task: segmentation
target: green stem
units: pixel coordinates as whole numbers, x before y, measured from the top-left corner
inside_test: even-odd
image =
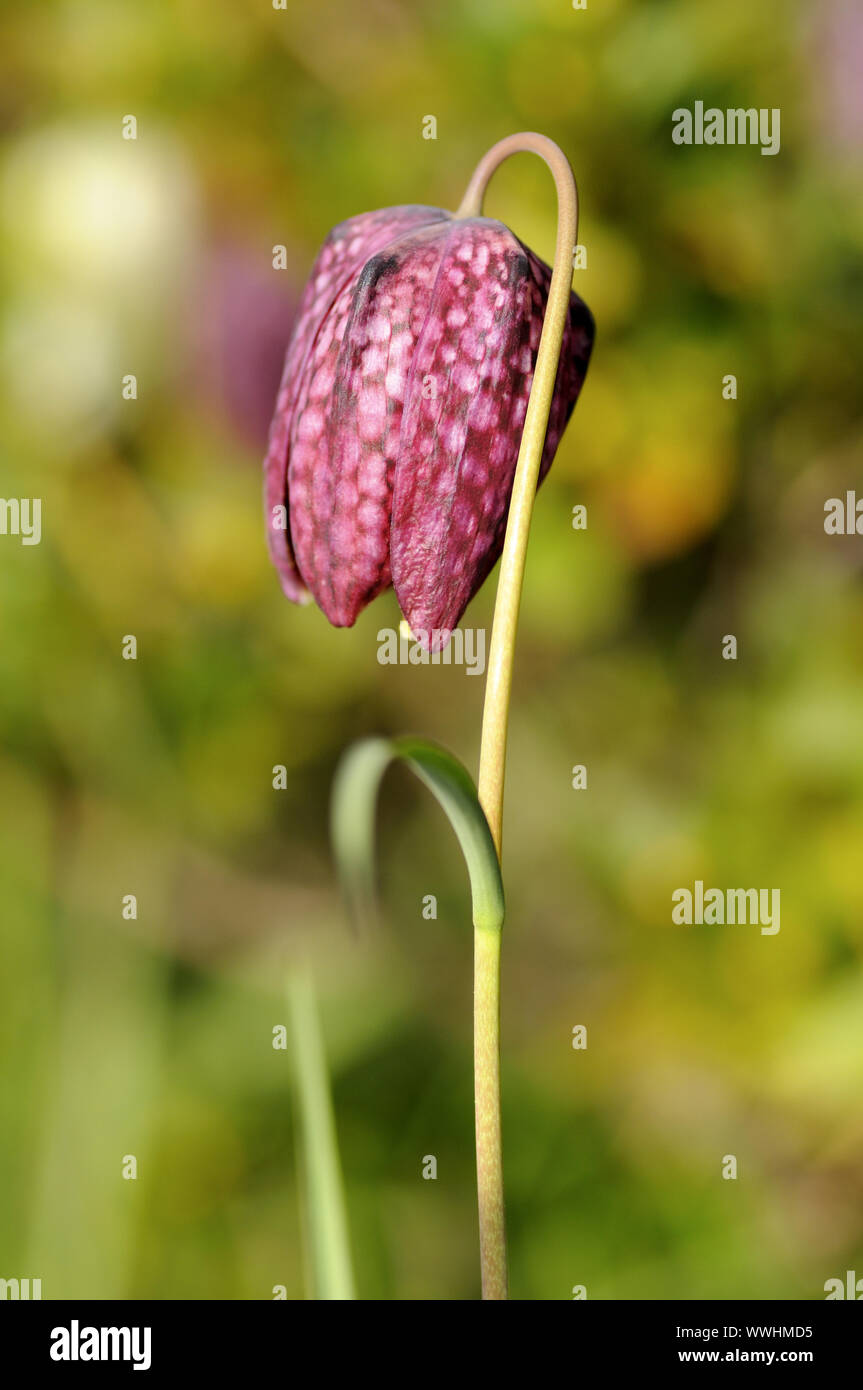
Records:
[[[321,1300],[353,1300],[355,1296],[341,1168],[325,1053],[319,1019],[313,975],[309,967],[293,972],[287,983],[293,1041],[294,1066],[300,1127],[306,1227],[314,1298]]]
[[[507,1268],[500,1101],[500,962],[501,932],[477,928],[474,933],[474,1060],[477,1181],[482,1287],[482,1299],[507,1299]]]
[[[577,237],[578,202],[574,175],[565,154],[547,137],[531,132],[512,135],[496,145],[480,160],[456,216],[481,216],[485,191],[493,173],[505,159],[518,152],[534,152],[544,160],[554,176],[558,198],[558,225],[554,265],[535,370],[517,462],[495,604],[484,705],[478,784],[479,797],[500,857],[501,853],[507,731],[516,635],[531,517],[569,305],[573,254]],[[500,1111],[500,935],[475,930],[474,957],[474,1044],[477,1164],[482,1295],[485,1300],[507,1298],[507,1275]]]

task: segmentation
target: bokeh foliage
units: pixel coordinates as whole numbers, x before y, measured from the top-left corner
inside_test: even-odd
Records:
[[[563,0],[335,0],[274,10],[268,0],[68,0],[6,9],[2,19],[2,495],[43,498],[42,545],[0,537],[0,894],[0,1277],[40,1277],[49,1297],[269,1298],[274,1284],[303,1295],[289,1058],[271,1046],[292,962],[311,956],[322,994],[361,1295],[388,1299],[476,1297],[478,1285],[473,1184],[469,900],[458,850],[437,808],[401,774],[388,780],[382,816],[386,924],[367,940],[350,937],[337,898],[325,832],[331,775],[344,744],[361,734],[415,732],[447,745],[475,771],[483,682],[452,668],[378,666],[376,632],[400,619],[389,594],[344,633],[283,601],[265,554],[258,485],[267,421],[296,297],[326,229],[353,212],[410,201],[456,206],[476,159],[506,132],[540,128],[568,151],[579,179],[588,267],[575,280],[598,320],[598,341],[583,395],[536,509],[517,661],[505,832],[504,1121],[514,1295],[563,1299],[581,1282],[591,1298],[822,1297],[824,1279],[863,1267],[863,600],[860,539],[824,536],[823,501],[860,486],[861,273],[862,27],[844,0],[809,7],[780,0],[593,0],[580,12]],[[782,929],[671,927],[670,893],[694,880],[782,889]],[[694,103],[781,109],[781,151],[673,146],[670,111]],[[554,190],[543,166],[524,157],[497,174],[486,206],[549,260],[554,246]],[[464,621],[490,625],[493,580]],[[570,789],[573,764],[588,765],[588,791]],[[438,1156],[438,1181],[420,1179],[422,1155]],[[138,1156],[138,1182],[121,1180],[123,1154]],[[572,531],[574,504],[588,505],[588,531]],[[737,634],[738,661],[721,660],[724,634]],[[738,1156],[738,1181],[719,1178],[727,1153]],[[138,141],[119,138],[126,113],[138,118]],[[438,922],[420,917],[427,893],[438,895]],[[739,399],[722,400],[724,374],[738,376]],[[138,636],[138,661],[120,659],[127,633]],[[577,1023],[588,1026],[587,1052],[569,1046]],[[271,269],[275,244],[288,247],[288,270]],[[125,374],[138,376],[138,400],[121,398]],[[138,920],[121,919],[126,893],[138,897]],[[287,766],[287,789],[272,789],[273,765]]]

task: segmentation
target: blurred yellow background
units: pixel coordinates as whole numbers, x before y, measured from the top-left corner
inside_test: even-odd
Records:
[[[824,501],[860,486],[863,24],[849,2],[594,0],[578,12],[565,0],[327,0],[316,5],[229,0],[71,1],[7,9],[2,19],[0,434],[3,497],[42,498],[42,544],[0,536],[0,1049],[0,1277],[41,1277],[44,1298],[271,1298],[274,1285],[304,1296],[289,1056],[271,1046],[291,963],[311,952],[321,991],[361,1297],[476,1298],[469,902],[459,851],[438,810],[402,773],[387,781],[380,823],[385,921],[370,940],[352,939],[337,899],[327,840],[328,789],[342,747],[364,732],[416,732],[446,744],[475,772],[483,683],[454,668],[379,666],[376,633],[400,619],[388,593],[347,633],[285,602],[265,554],[259,467],[294,305],[330,225],[372,207],[419,202],[455,208],[478,157],[505,133],[538,128],[565,148],[578,175],[587,266],[573,281],[597,318],[597,343],[582,397],[536,507],[516,667],[505,830],[503,1105],[513,1297],[564,1299],[581,1283],[591,1298],[822,1298],[825,1279],[863,1268],[863,597],[860,538],[824,535]],[[781,930],[671,926],[671,892],[700,878],[708,885],[781,888]],[[554,186],[541,163],[520,157],[496,174],[485,206],[549,261],[555,238]],[[673,145],[670,113],[693,104],[781,109],[781,151]],[[491,626],[493,578],[465,615],[469,626]],[[573,765],[588,766],[588,790],[571,789]],[[425,1154],[438,1157],[438,1181],[420,1177]],[[588,530],[571,529],[575,504],[588,506]],[[439,920],[422,920],[422,897],[434,893]],[[738,637],[738,660],[721,659],[727,633]],[[570,1046],[575,1025],[588,1027],[587,1051]],[[737,1181],[720,1176],[726,1154],[738,1157]],[[124,1155],[137,1157],[138,1180],[122,1179]],[[137,636],[137,661],[121,659],[127,634]],[[722,399],[725,375],[737,376],[738,399]]]

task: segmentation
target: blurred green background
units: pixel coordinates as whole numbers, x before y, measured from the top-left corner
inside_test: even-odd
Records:
[[[860,538],[825,536],[823,502],[861,484],[859,443],[863,212],[863,25],[849,3],[592,1],[580,12],[566,0],[338,0],[274,10],[269,0],[79,1],[8,9],[2,18],[2,494],[43,499],[42,544],[0,536],[0,917],[0,1277],[41,1277],[44,1297],[270,1299],[275,1284],[304,1297],[290,1053],[272,1048],[272,1028],[288,1022],[284,979],[307,953],[317,968],[343,1155],[359,1291],[367,1299],[472,1298],[478,1295],[472,1120],[470,910],[459,850],[436,806],[401,772],[387,780],[381,818],[384,923],[368,940],[351,938],[334,887],[325,820],[333,768],[344,745],[364,732],[417,732],[445,743],[476,771],[483,682],[458,669],[378,666],[376,633],[400,618],[390,593],[346,633],[283,600],[265,552],[259,466],[294,304],[329,226],[368,208],[415,201],[454,207],[484,149],[514,129],[540,129],[564,146],[578,174],[588,266],[574,277],[599,326],[587,384],[535,513],[516,669],[505,830],[503,1099],[513,1297],[561,1299],[583,1283],[590,1298],[822,1298],[825,1279],[863,1268],[863,601]],[[671,926],[671,891],[694,882],[782,889],[781,930]],[[486,207],[550,260],[556,231],[553,182],[539,161],[519,157],[495,175]],[[781,149],[674,146],[670,112],[694,103],[781,109]],[[468,609],[467,624],[490,626],[494,579]],[[588,505],[588,531],[571,529],[574,504]],[[588,766],[588,790],[571,789],[572,765]],[[723,1155],[737,1155],[739,1179],[722,1181]],[[138,661],[120,659],[124,635],[137,636]],[[571,1049],[574,1025],[588,1026],[588,1050]],[[438,1157],[438,1181],[420,1177],[425,1154]],[[721,659],[726,633],[738,637],[738,661]],[[438,921],[421,919],[427,893],[438,896]],[[138,118],[137,142],[120,138],[126,114]],[[123,895],[137,895],[137,920],[122,918]],[[738,400],[721,397],[727,373],[738,376]],[[272,789],[273,765],[287,766],[287,789]],[[138,1181],[122,1180],[127,1154],[138,1158]]]

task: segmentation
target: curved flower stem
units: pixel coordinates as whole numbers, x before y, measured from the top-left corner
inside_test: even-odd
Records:
[[[554,175],[558,197],[558,225],[554,264],[547,305],[515,475],[495,605],[485,697],[479,775],[479,795],[496,844],[501,852],[503,799],[508,716],[516,634],[530,523],[570,297],[573,253],[577,236],[578,207],[576,186],[571,166],[560,148],[546,137],[532,132],[510,136],[492,148],[476,168],[458,216],[480,215],[485,190],[493,172],[512,154],[529,150],[544,159]]]
[[[574,175],[566,157],[555,143],[538,133],[515,133],[494,146],[477,166],[456,217],[480,217],[487,184],[500,163],[515,153],[532,152],[543,158],[554,176],[558,198],[558,224],[554,265],[538,354],[516,468],[496,598],[483,715],[478,792],[499,856],[501,852],[507,729],[517,626],[531,518],[570,298],[573,254],[577,236],[578,204]],[[500,934],[476,930],[474,954],[474,1046],[477,1165],[482,1293],[483,1299],[506,1299],[507,1277],[500,1110]]]

